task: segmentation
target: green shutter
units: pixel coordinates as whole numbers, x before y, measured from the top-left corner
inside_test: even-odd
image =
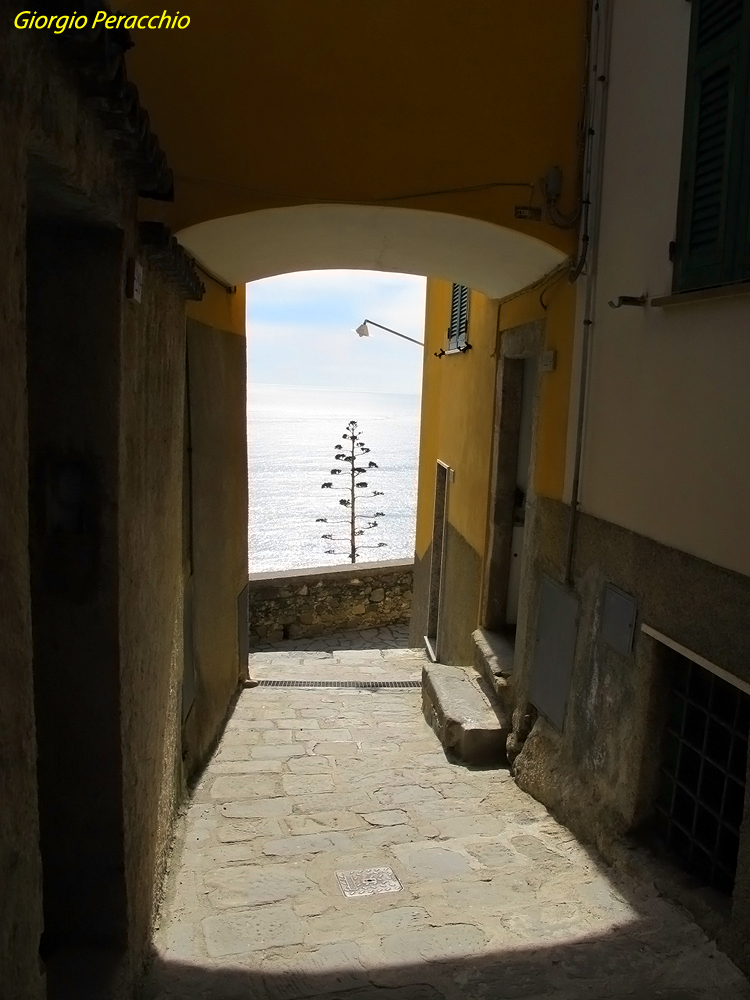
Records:
[[[448,331],[448,350],[455,350],[458,345],[458,340],[460,309],[460,298],[461,286],[455,283],[452,285],[450,323]]]
[[[745,152],[748,79],[748,29],[750,25],[750,0],[694,0],[691,32],[674,286],[677,291],[711,286],[741,279],[740,249],[747,241],[747,227],[741,224],[750,209],[745,203],[744,175],[748,164]]]
[[[470,289],[466,286],[454,283],[452,287],[450,323],[448,331],[448,350],[455,350],[465,345],[468,339],[468,318],[470,295]]]
[[[460,286],[459,319],[459,328],[458,337],[459,345],[462,346],[466,344],[468,340],[468,317],[469,311],[470,291],[467,286]]]

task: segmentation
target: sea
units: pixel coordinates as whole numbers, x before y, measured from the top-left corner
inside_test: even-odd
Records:
[[[361,512],[383,511],[378,526],[359,540],[368,547],[359,554],[357,562],[413,558],[415,534],[420,406],[420,395],[347,390],[307,386],[252,384],[248,385],[249,521],[249,570],[252,574],[349,563],[348,524],[316,523],[318,517],[346,518],[347,512],[337,501],[346,494],[320,486],[324,481],[343,486],[343,477],[331,477],[331,468],[344,465],[334,461],[336,444],[346,445],[342,438],[349,420],[356,420],[364,444],[371,449],[364,462],[375,461],[379,467],[364,477],[369,486],[360,492],[383,491],[383,496],[361,502]],[[334,543],[320,537],[324,532],[347,537]],[[337,554],[325,554],[333,546]]]

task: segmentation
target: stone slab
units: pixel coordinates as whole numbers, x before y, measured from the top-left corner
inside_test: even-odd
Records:
[[[269,855],[287,856],[306,855],[322,852],[336,852],[345,853],[353,849],[354,845],[350,838],[342,833],[331,833],[295,836],[267,842],[263,847],[263,853]]]
[[[501,764],[506,762],[505,743],[511,731],[508,721],[494,709],[474,678],[463,668],[434,663],[425,665],[422,675],[423,713],[444,747],[460,760],[474,764]]]
[[[300,944],[304,938],[304,926],[291,908],[286,906],[267,906],[257,911],[241,915],[208,917],[201,923],[208,953],[211,958],[242,955],[272,947],[280,947]]]

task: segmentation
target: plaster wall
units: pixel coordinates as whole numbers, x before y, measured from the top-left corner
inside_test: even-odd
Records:
[[[427,278],[423,386],[423,410],[421,419],[416,551],[422,557],[431,539],[436,463],[438,459],[454,469],[455,477],[449,488],[448,519],[478,553],[483,551],[486,531],[489,463],[492,439],[497,305],[478,292],[472,292],[469,315],[469,351],[436,358],[434,353],[447,348],[447,331],[450,321],[451,283],[440,279]]]
[[[494,434],[503,395],[497,377],[502,337],[514,337],[514,331],[540,328],[538,350],[555,351],[555,370],[538,374],[533,463],[533,490],[545,496],[561,498],[564,487],[568,412],[571,381],[577,290],[563,274],[543,291],[535,289],[498,304],[473,290],[470,315],[470,352],[436,359],[433,354],[445,345],[449,316],[451,283],[428,278],[426,307],[424,380],[423,385],[412,642],[421,640],[426,622],[436,463],[438,458],[455,469],[455,480],[449,484],[448,531],[444,569],[445,589],[443,650],[452,662],[472,663],[471,631],[477,626],[486,589],[493,586],[488,548],[491,506],[502,455],[493,457]]]
[[[180,701],[183,663],[182,630],[183,603],[182,528],[184,378],[185,374],[185,306],[177,288],[143,257],[144,281],[141,303],[127,299],[123,304],[123,330],[120,373],[119,484],[118,516],[120,576],[119,597],[122,775],[124,810],[124,853],[128,891],[127,923],[129,946],[136,957],[146,955],[172,840],[172,824],[183,789],[180,732]]]
[[[4,999],[23,1000],[42,997],[46,989],[38,949],[43,928],[37,773],[37,736],[34,706],[28,503],[29,498],[26,298],[26,259],[27,187],[33,164],[44,160],[67,201],[67,212],[95,213],[100,218],[119,219],[125,205],[134,205],[132,189],[122,182],[114,154],[87,109],[47,51],[42,39],[26,38],[12,28],[11,6],[0,3],[0,63],[3,72],[0,87],[0,255],[0,501],[0,618],[4,640],[0,668],[0,798],[5,806],[0,812],[0,979]],[[44,201],[45,178],[36,186],[35,199]],[[75,190],[88,192],[86,199],[77,198]]]
[[[479,219],[538,237],[568,254],[575,250],[575,233],[515,218],[514,206],[528,202],[529,187],[556,162],[566,174],[561,211],[573,209],[577,129],[580,107],[586,8],[585,0],[566,0],[564,18],[557,0],[528,0],[523,4],[480,0],[462,4],[452,0],[381,0],[376,4],[344,4],[336,0],[290,6],[269,0],[233,4],[222,17],[209,0],[193,0],[188,31],[134,31],[136,46],[128,55],[128,67],[178,177],[175,205],[155,207],[176,232],[201,222],[302,203],[396,204]],[[153,12],[146,0],[133,0],[133,12]],[[439,193],[464,186],[471,191]]]
[[[471,633],[478,623],[483,558],[487,529],[495,388],[496,303],[472,290],[469,314],[469,351],[436,357],[435,352],[446,349],[452,282],[428,277],[426,303],[424,363],[416,539],[414,640],[421,644],[426,624],[427,598],[423,589],[429,589],[429,553],[432,536],[436,469],[438,459],[454,470],[454,479],[448,485],[448,531],[445,544],[439,638],[440,656],[447,662],[471,662]]]
[[[0,800],[5,806],[0,811],[0,981],[9,1000],[40,1000],[45,991],[37,956],[42,927],[41,869],[36,784],[36,748],[33,697],[30,574],[28,551],[28,444],[26,378],[26,338],[23,289],[25,277],[25,150],[17,136],[28,127],[17,101],[11,100],[13,89],[21,86],[23,74],[18,51],[12,46],[3,17],[0,23],[0,63],[4,68],[6,86],[0,95],[0,193],[0,299],[0,519],[0,630],[3,636],[3,650],[0,661]]]
[[[539,718],[514,765],[519,786],[539,799],[580,836],[596,844],[612,860],[622,859],[622,837],[646,827],[650,819],[665,716],[666,678],[659,644],[639,629],[644,622],[703,657],[750,683],[747,655],[750,637],[746,611],[750,597],[748,578],[589,515],[581,515],[574,564],[574,588],[581,600],[575,661],[563,730],[560,734],[543,718]],[[514,679],[519,713],[524,712],[535,645],[541,574],[560,580],[563,573],[569,507],[538,496],[533,507],[527,616],[517,635]],[[750,925],[750,839],[747,818],[742,828],[739,868],[731,921],[715,923],[721,946],[748,969],[747,929]],[[633,649],[627,657],[610,648],[601,637],[602,601],[606,583],[614,583],[637,601],[637,618]],[[698,891],[684,896],[686,905],[696,906],[698,915],[709,909]]]
[[[654,5],[646,0],[617,0],[614,6],[611,75],[606,137],[600,254],[582,476],[582,503],[584,511],[738,573],[750,574],[750,533],[746,528],[750,502],[750,397],[745,376],[750,368],[750,297],[664,307],[609,309],[607,302],[621,295],[666,295],[671,291],[672,268],[667,253],[675,234],[691,5],[676,3]]]
[[[184,305],[176,290],[146,260],[142,303],[123,301],[126,257],[137,255],[135,190],[101,127],[42,37],[12,30],[8,4],[1,3],[0,162],[0,451],[3,473],[0,477],[0,616],[5,644],[0,668],[0,829],[0,993],[9,1000],[39,998],[46,992],[39,952],[41,933],[62,926],[74,946],[128,946],[109,975],[111,991],[128,990],[137,979],[146,952],[181,786],[179,734],[182,594],[182,446],[185,340]],[[46,503],[37,474],[55,449],[90,463],[97,486],[96,532],[99,555],[94,588],[68,602],[47,592],[39,541],[45,535]],[[44,929],[38,798],[48,818],[57,817],[42,839],[48,866],[56,851],[68,888],[57,898],[55,916]],[[230,306],[215,304],[217,326],[244,325],[244,288]],[[92,858],[115,882],[96,896],[96,878],[78,877],[84,857]],[[66,971],[50,957],[47,978],[52,989],[62,986]],[[37,742],[46,747],[43,788],[37,783]],[[244,468],[244,399],[240,406],[243,443],[238,452],[239,467]],[[32,616],[31,578],[35,579],[37,614]],[[52,880],[44,886],[49,916]],[[246,527],[241,528],[241,554],[246,544]],[[35,430],[30,443],[27,414]],[[27,275],[27,253],[35,275]],[[38,728],[40,703],[45,722]]]
[[[196,699],[184,727],[186,773],[189,777],[203,760],[217,734],[230,701],[248,667],[239,658],[238,598],[247,581],[248,508],[246,418],[246,342],[243,336],[212,327],[191,318],[187,320],[189,391],[192,530],[193,610],[193,659],[196,675]]]

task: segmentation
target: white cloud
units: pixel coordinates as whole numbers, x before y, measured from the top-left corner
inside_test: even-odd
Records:
[[[421,387],[422,349],[374,328],[367,339],[357,337],[351,330],[368,318],[419,340],[423,339],[425,284],[424,277],[381,272],[332,270],[294,273],[261,280],[248,285],[248,336],[249,381],[259,383],[268,382],[354,388],[394,392],[419,392]]]

